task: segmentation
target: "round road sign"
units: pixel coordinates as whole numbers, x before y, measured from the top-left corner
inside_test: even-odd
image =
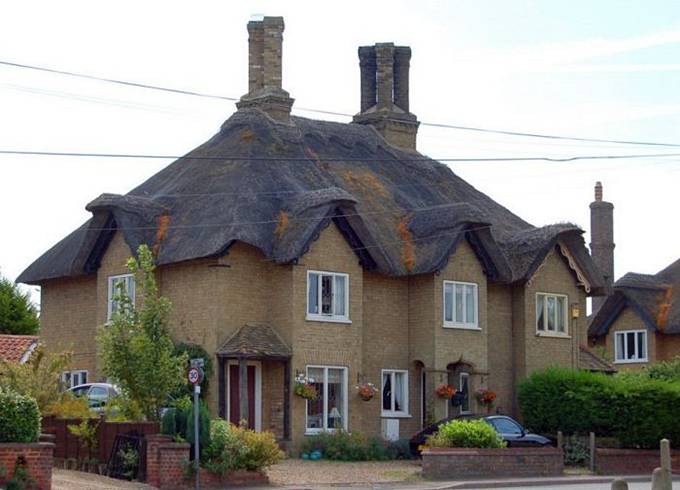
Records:
[[[200,383],[201,376],[200,369],[195,367],[191,368],[188,372],[188,379],[190,383],[195,385],[199,383]]]

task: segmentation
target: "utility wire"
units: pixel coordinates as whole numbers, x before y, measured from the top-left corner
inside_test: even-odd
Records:
[[[679,157],[680,153],[633,154],[615,155],[582,155],[567,157],[503,157],[439,158],[419,157],[411,158],[335,158],[304,156],[306,157],[259,157],[226,155],[222,156],[215,155],[211,156],[202,155],[198,156],[180,155],[140,154],[114,153],[74,152],[41,151],[1,149],[0,154],[19,155],[54,156],[141,159],[171,159],[175,160],[184,159],[216,161],[259,161],[292,162],[315,161],[338,162],[392,162],[396,161],[409,162],[416,162],[420,161],[429,162],[435,161],[444,162],[492,162],[543,161],[559,163],[565,163],[583,160],[609,160],[653,158]]]
[[[496,134],[521,137],[599,143],[609,143],[625,145],[644,146],[680,147],[680,144],[671,143],[605,139],[568,136],[504,130],[440,123],[420,122],[424,126],[457,130]],[[74,77],[133,87],[199,97],[231,101],[238,101],[239,98],[186,90],[102,77],[80,73],[0,60],[0,65],[33,70]],[[302,107],[295,107],[299,110],[322,114],[346,117],[353,117],[353,114],[334,111]]]

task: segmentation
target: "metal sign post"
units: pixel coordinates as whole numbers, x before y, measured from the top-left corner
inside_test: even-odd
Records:
[[[200,441],[199,418],[199,404],[200,384],[204,375],[203,371],[204,359],[190,359],[190,368],[187,376],[190,383],[194,385],[194,457],[195,479],[195,489],[200,490]]]

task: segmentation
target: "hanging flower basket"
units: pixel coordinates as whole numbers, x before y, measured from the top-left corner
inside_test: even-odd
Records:
[[[435,391],[438,397],[445,399],[451,399],[457,391],[450,385],[448,384],[442,384],[437,387]]]
[[[357,393],[360,398],[364,401],[370,401],[379,391],[377,387],[372,383],[366,382],[360,384],[356,386]]]
[[[487,411],[490,411],[492,407],[497,396],[495,392],[486,388],[481,388],[475,391],[475,396],[479,404],[487,408]]]
[[[294,394],[304,399],[312,401],[316,400],[318,397],[318,392],[314,384],[314,379],[308,378],[303,374],[298,374],[295,379],[294,388]]]

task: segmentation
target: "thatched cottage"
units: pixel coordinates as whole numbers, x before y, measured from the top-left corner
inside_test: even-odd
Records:
[[[86,205],[93,217],[31,264],[18,281],[42,286],[42,335],[49,348],[73,347],[75,370],[100,379],[95,334],[116,307],[111,298],[112,287],[122,282],[133,293],[134,283],[123,263],[142,242],[156,247],[160,290],[173,301],[172,333],[177,340],[202,344],[219,366],[208,396],[214,415],[237,421],[244,418],[257,430],[272,430],[281,439],[297,444],[307,435],[338,428],[406,438],[430,419],[481,410],[473,393],[484,388],[497,392],[494,410],[515,413],[515,383],[532,371],[551,365],[579,366],[580,344],[585,342],[586,296],[604,293],[604,282],[585,247],[581,229],[571,223],[534,227],[457,176],[450,168],[416,151],[418,122],[409,105],[409,68],[411,49],[386,43],[360,48],[361,110],[350,124],[291,116],[293,100],[283,88],[281,78],[283,20],[274,16],[249,23],[249,90],[216,135],[127,194],[101,196]],[[312,379],[318,398],[308,402],[293,393],[298,374]],[[379,392],[370,402],[358,396],[356,386],[371,382]],[[459,391],[453,402],[436,394],[443,383]]]

